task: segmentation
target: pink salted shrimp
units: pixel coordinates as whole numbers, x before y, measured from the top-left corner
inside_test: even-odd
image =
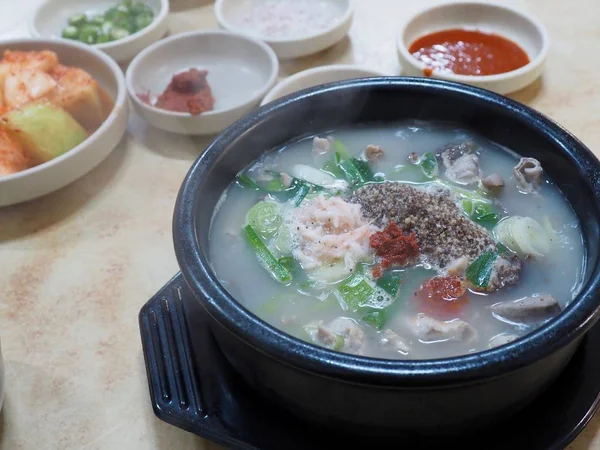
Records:
[[[363,218],[360,205],[349,203],[338,197],[327,197],[320,195],[300,207],[292,211],[289,222],[293,238],[293,254],[305,270],[310,271],[334,265],[340,266],[348,272],[352,271],[358,262],[369,259],[370,255],[369,237],[380,229]]]

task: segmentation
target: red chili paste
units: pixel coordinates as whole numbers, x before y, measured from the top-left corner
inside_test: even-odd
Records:
[[[377,278],[381,277],[384,269],[394,266],[405,266],[416,259],[420,253],[416,235],[414,232],[406,234],[397,225],[395,221],[390,221],[383,231],[374,233],[370,238],[370,246],[375,250],[375,254],[382,258],[381,264],[373,269],[373,276]]]

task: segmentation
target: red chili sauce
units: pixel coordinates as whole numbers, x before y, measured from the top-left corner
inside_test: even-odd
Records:
[[[450,72],[460,75],[481,76],[499,74],[509,72],[524,66],[530,62],[527,53],[515,43],[501,36],[484,32],[459,29],[449,29],[424,36],[418,39],[410,46],[409,51],[415,58],[427,65],[424,74],[429,77],[434,70],[441,72]]]
[[[418,258],[420,252],[415,233],[404,234],[403,230],[398,227],[394,221],[390,221],[384,230],[374,233],[370,238],[370,246],[375,250],[375,254],[381,258],[381,264],[373,269],[373,276],[377,278],[381,277],[384,269],[394,266],[405,266]]]

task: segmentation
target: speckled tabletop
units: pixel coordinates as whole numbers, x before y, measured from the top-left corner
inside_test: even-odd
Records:
[[[6,397],[0,420],[0,449],[215,449],[215,445],[155,419],[151,408],[137,322],[139,309],[177,270],[171,239],[171,217],[177,191],[189,166],[207,144],[207,140],[173,136],[148,127],[138,116],[131,114],[128,134],[105,162],[78,182],[53,194],[23,205],[0,209],[0,334],[6,365]],[[553,41],[544,77],[513,97],[538,109],[564,125],[600,155],[600,86],[598,82],[600,39],[600,3],[596,0],[504,0],[534,13],[548,28]],[[282,64],[281,77],[317,65],[354,62],[393,72],[400,71],[393,43],[401,17],[431,0],[356,0],[356,16],[348,38],[318,55]],[[217,27],[211,0],[173,0],[169,27],[174,32]],[[41,0],[0,0],[0,37],[26,35],[25,19]],[[600,449],[600,417],[596,417],[569,448],[573,450]]]

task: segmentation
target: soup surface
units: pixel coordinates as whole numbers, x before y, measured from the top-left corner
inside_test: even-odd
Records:
[[[435,359],[471,353],[506,344],[528,333],[555,316],[572,300],[580,288],[584,257],[583,242],[578,220],[561,192],[546,175],[537,160],[520,156],[471,132],[448,124],[408,122],[392,126],[366,127],[338,130],[294,142],[267,154],[243,171],[224,193],[213,217],[210,238],[210,257],[218,278],[230,293],[247,308],[276,327],[306,341],[338,351],[373,357],[399,359]]]

